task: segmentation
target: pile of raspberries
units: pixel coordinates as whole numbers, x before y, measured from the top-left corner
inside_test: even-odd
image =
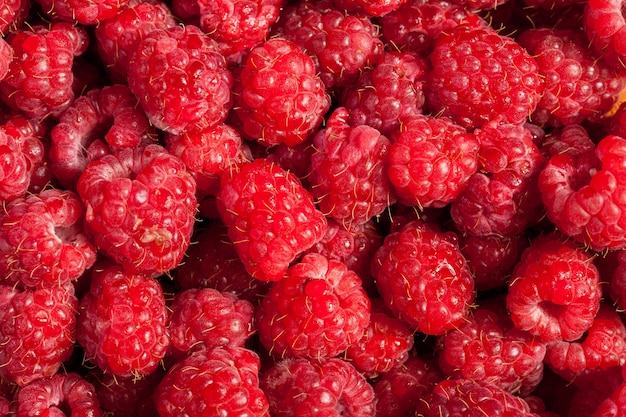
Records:
[[[3,0],[0,11],[0,417],[626,417],[626,0]]]

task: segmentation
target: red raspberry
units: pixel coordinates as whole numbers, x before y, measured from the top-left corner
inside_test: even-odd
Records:
[[[626,383],[623,383],[613,391],[610,397],[603,401],[596,409],[590,417],[624,417],[626,414]]]
[[[617,308],[623,311],[626,307],[626,250],[612,251],[604,258],[600,258],[600,261],[608,262],[613,261],[614,263],[610,271],[605,275],[609,282],[608,291],[610,298],[615,304]]]
[[[433,68],[427,77],[425,85],[426,95],[426,106],[434,113],[450,117],[457,123],[467,128],[480,127],[490,120],[500,116],[506,122],[514,124],[522,124],[535,109],[543,91],[544,81],[539,74],[539,66],[533,57],[512,39],[502,35],[490,28],[475,28],[465,25],[459,25],[437,37],[430,59]]]
[[[373,17],[380,17],[396,10],[405,4],[407,0],[377,0],[373,1],[365,0],[334,0],[335,5],[353,14],[365,13]]]
[[[86,229],[94,237],[97,248],[131,272],[143,272],[148,274],[169,271],[179,264],[190,242],[196,208],[195,183],[182,162],[159,145],[149,145],[142,148],[121,150],[90,163],[79,178],[77,190],[86,208]]]
[[[107,74],[113,82],[126,82],[127,76],[126,67],[130,56],[142,38],[157,29],[167,29],[176,25],[176,20],[166,4],[162,2],[137,2],[121,9],[116,15],[101,22],[95,27],[94,32],[97,42],[97,50],[100,58],[105,65]]]
[[[113,17],[117,14],[119,9],[123,7],[131,1],[129,0],[35,0],[51,20],[61,20],[84,25],[96,25],[101,22]]]
[[[129,58],[127,66],[129,87],[139,100],[150,121],[158,128],[178,135],[190,129],[216,126],[225,121],[228,112],[232,105],[231,89],[232,85],[232,76],[226,67],[226,62],[223,56],[219,53],[217,43],[195,26],[189,25],[154,30],[142,38]]]
[[[457,198],[465,187],[470,177],[478,168],[478,158],[479,143],[477,137],[445,117],[436,118],[429,116],[418,115],[405,123],[398,136],[394,138],[389,155],[389,178],[398,196],[399,201],[407,206],[430,207],[444,207]]]
[[[384,135],[389,137],[399,129],[402,125],[421,113],[424,102],[424,96],[422,90],[423,80],[427,65],[424,60],[409,52],[385,52],[373,68],[364,70],[355,84],[344,89],[341,94],[341,105],[349,110],[349,124],[354,126],[364,124],[377,129]]]
[[[595,145],[584,126],[578,125],[570,125],[560,128],[556,128],[550,131],[541,142],[541,152],[549,159],[560,154],[570,154],[573,156],[580,154],[585,154],[578,165],[585,166],[580,170],[584,173],[584,169],[589,169],[587,158],[589,153],[593,154],[595,149]]]
[[[72,65],[75,56],[81,55],[87,47],[87,34],[84,28],[67,23],[55,23],[49,28],[37,25],[10,34],[7,39],[14,51],[14,58],[9,67],[9,73],[0,83],[0,95],[3,101],[13,108],[32,118],[42,118],[49,115],[57,116],[68,107],[74,98]]]
[[[522,125],[514,125],[494,119],[475,131],[480,145],[478,158],[480,163],[479,171],[471,176],[464,190],[452,204],[450,213],[455,224],[461,232],[479,236],[494,235],[518,235],[528,227],[538,222],[544,214],[537,183],[540,171],[544,168],[546,161],[538,148],[533,141],[532,130]]]
[[[96,251],[91,241],[85,234],[82,227],[84,209],[77,195],[73,192],[51,189],[22,198],[14,200],[5,206],[0,217],[0,273],[5,284],[19,284],[26,287],[50,287],[62,285],[78,278],[96,261]]]
[[[197,416],[215,416],[220,415],[256,417],[268,416],[268,402],[264,393],[259,387],[260,359],[253,351],[238,347],[239,348],[220,348],[200,350],[170,368],[154,392],[154,400],[160,417],[178,417],[182,415]]]
[[[564,341],[572,341],[581,337],[591,326],[600,304],[601,292],[598,269],[591,263],[592,257],[570,241],[564,242],[558,235],[554,234],[535,239],[523,253],[513,272],[507,295],[507,306],[516,327],[538,336],[545,342]]]
[[[400,231],[391,233],[385,238],[383,246],[378,250],[372,262],[372,273],[375,277],[378,289],[387,306],[417,330],[428,335],[440,335],[451,329],[458,327],[467,317],[469,307],[474,299],[474,287],[472,275],[458,246],[456,235],[437,231],[420,221],[413,221],[405,225]]]
[[[324,115],[330,107],[330,99],[325,92],[324,85],[316,74],[315,66],[312,59],[295,43],[279,38],[274,38],[260,44],[251,50],[238,75],[238,82],[235,87],[235,113],[245,135],[250,139],[257,140],[268,146],[283,143],[287,145],[296,145],[310,137],[322,123]]]
[[[310,185],[307,178],[310,170],[310,158],[314,151],[311,138],[297,145],[289,146],[284,143],[268,148],[263,148],[264,154],[267,159],[279,165],[284,169],[293,173],[298,177],[304,186],[308,189]],[[258,142],[247,142],[251,144],[258,144]]]
[[[92,272],[89,292],[81,298],[77,338],[85,353],[85,358],[98,366],[104,371],[123,377],[147,375],[154,371],[164,357],[170,341],[167,326],[168,314],[162,289],[156,280],[143,275],[126,273],[119,265],[102,263],[96,266]]]
[[[327,227],[327,221],[321,212],[317,210],[310,194],[294,175],[263,158],[260,158],[248,163],[242,163],[222,175],[221,187],[217,201],[220,216],[228,228],[228,234],[248,272],[254,277],[263,281],[277,281],[282,279],[289,265],[301,254],[323,238]]]
[[[372,388],[364,377],[349,363],[337,358],[317,360],[301,359],[287,359],[276,363],[262,375],[261,386],[268,398],[270,414],[274,417],[296,417],[314,415],[353,417],[373,417],[375,413],[375,396]]]
[[[351,85],[356,81],[363,70],[376,64],[384,49],[383,44],[379,37],[378,27],[366,16],[349,14],[334,5],[331,0],[311,1],[302,1],[285,8],[281,13],[280,18],[274,28],[274,33],[291,41],[304,48],[313,58],[316,66],[316,70],[327,89],[337,88]]]
[[[567,417],[582,417],[593,416],[596,411],[602,412],[608,401],[610,401],[613,393],[623,393],[623,389],[619,388],[624,384],[624,380],[622,376],[621,367],[614,367],[604,370],[599,369],[577,377],[573,382],[576,386],[577,390],[572,397]],[[600,414],[601,417],[609,417],[612,415],[604,416]],[[616,417],[624,415],[619,413]]]
[[[300,262],[289,268],[286,276],[283,280],[273,283],[256,312],[256,324],[261,344],[276,358],[292,357],[327,358],[336,356],[361,339],[370,321],[370,302],[362,287],[360,279],[341,262],[330,260],[319,254],[306,254]]]
[[[130,377],[124,378],[115,375],[111,373],[102,371],[98,368],[94,368],[87,373],[87,378],[94,386],[102,410],[113,417],[147,417],[156,416],[157,412],[153,402],[152,394],[164,373],[159,368],[154,372],[141,378]]]
[[[614,67],[618,71],[623,72],[625,68],[626,44],[626,20],[622,14],[623,2],[620,0],[594,0],[585,2],[583,25],[591,46],[598,53],[604,57],[605,61]]]
[[[76,372],[58,373],[49,378],[35,381],[20,389],[16,396],[17,409],[15,414],[20,417],[49,416],[81,416],[100,417],[104,415],[95,392],[95,387]]]
[[[0,360],[3,365],[0,369],[0,375],[4,380],[13,382],[20,386],[25,386],[33,381],[52,376],[59,370],[63,362],[69,359],[74,349],[76,322],[76,314],[78,303],[73,287],[69,284],[46,288],[21,291],[9,286],[0,285],[0,346]]]
[[[30,10],[31,3],[30,0],[4,0],[0,5],[0,33],[4,38],[11,32],[18,30],[22,25],[27,17]]]
[[[488,11],[494,10],[502,6],[503,4],[508,3],[509,0],[456,0],[452,0],[453,2],[470,10],[474,13],[487,10]]]

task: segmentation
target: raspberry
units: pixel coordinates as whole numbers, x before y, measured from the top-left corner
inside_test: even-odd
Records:
[[[163,375],[159,368],[154,372],[139,379],[132,377],[123,378],[107,372],[102,371],[98,368],[93,368],[87,375],[87,379],[93,384],[102,410],[115,417],[148,417],[157,415],[157,411],[153,403],[152,396],[153,392]]]
[[[283,280],[273,283],[256,312],[256,323],[260,341],[273,356],[278,358],[291,357],[328,358],[336,356],[361,339],[370,321],[370,302],[362,287],[360,279],[341,262],[330,260],[319,254],[307,254],[287,271],[287,275]]]
[[[394,140],[390,150],[388,175],[401,203],[409,206],[428,207],[444,207],[456,199],[463,190],[470,177],[478,168],[477,156],[479,148],[478,138],[447,118],[418,115],[405,123],[398,136]]]
[[[259,357],[252,351],[239,347],[237,348],[220,348],[200,350],[170,368],[155,390],[154,399],[160,417],[171,417],[184,415],[195,416],[215,416],[219,415],[259,417],[268,415],[268,402],[264,393],[259,387],[259,375],[260,364]]]
[[[376,280],[378,289],[387,306],[418,331],[430,335],[439,335],[459,326],[467,317],[469,307],[474,299],[474,285],[470,270],[458,246],[456,235],[437,231],[420,221],[413,221],[405,225],[401,230],[387,235],[372,261],[372,273]]]
[[[142,148],[121,150],[89,163],[79,178],[77,190],[86,208],[86,230],[94,237],[97,248],[131,272],[153,273],[169,271],[179,264],[190,242],[196,208],[195,183],[180,159],[171,155],[160,145],[149,145]]]
[[[387,175],[390,141],[377,130],[366,125],[351,127],[346,124],[348,110],[341,107],[335,110],[327,121],[326,128],[322,130],[314,137],[313,144],[315,150],[311,158],[311,171],[309,177],[311,194],[316,198],[321,211],[347,228],[364,223],[383,212],[387,207],[395,202],[396,198]]]
[[[578,389],[572,397],[568,414],[568,417],[578,417],[591,416],[597,411],[602,413],[602,407],[606,406],[607,402],[612,400],[612,393],[623,391],[620,387],[625,382],[622,376],[621,367],[613,367],[606,370],[596,370],[576,378],[573,382]]]
[[[310,158],[314,151],[311,138],[299,144],[291,146],[284,143],[268,148],[264,148],[266,158],[282,167],[282,168],[295,174],[306,188],[309,189],[310,185],[308,182],[308,178],[310,166]],[[248,142],[254,144],[259,142]]]
[[[176,134],[180,134],[189,129],[216,126],[225,121],[228,112],[232,105],[231,89],[232,85],[232,76],[226,67],[226,62],[223,56],[219,53],[217,43],[195,26],[176,26],[165,29],[156,29],[143,37],[129,57],[127,67],[129,87],[139,100],[150,121],[158,128]]]
[[[3,365],[0,369],[0,376],[5,380],[24,386],[36,380],[53,376],[60,368],[63,362],[69,359],[74,349],[76,325],[76,313],[78,302],[71,285],[66,284],[48,288],[20,290],[9,286],[0,285],[0,347],[0,360]]]
[[[316,74],[315,66],[312,59],[294,43],[281,38],[274,38],[260,44],[251,50],[239,73],[235,93],[235,113],[245,135],[250,139],[257,140],[268,146],[284,143],[288,145],[296,145],[304,141],[313,134],[323,121],[323,116],[330,107],[330,99],[325,92],[324,85]]]
[[[465,25],[459,25],[437,37],[430,59],[433,68],[427,77],[425,85],[426,97],[426,106],[434,113],[450,117],[457,123],[466,128],[480,128],[487,122],[499,116],[506,122],[513,124],[523,123],[534,110],[543,93],[544,81],[539,74],[539,66],[533,57],[512,39],[502,35],[490,28],[475,28]]]
[[[312,57],[316,66],[316,70],[327,89],[335,89],[353,84],[358,78],[362,70],[375,64],[383,53],[384,47],[379,37],[379,30],[368,17],[360,15],[348,15],[342,10],[334,5],[332,0],[323,0],[313,2],[305,1],[297,3],[285,8],[282,12],[278,21],[273,29],[274,33],[303,47]]]
[[[354,417],[373,417],[375,413],[375,400],[374,391],[365,378],[349,363],[337,358],[316,360],[317,359],[287,359],[276,363],[262,375],[261,386],[268,397],[270,414],[275,417],[289,417],[315,415]]]
[[[608,292],[611,300],[616,304],[617,308],[623,311],[626,306],[626,251],[622,250],[618,251],[614,251],[608,254],[607,257],[614,257],[615,266],[612,269],[607,275],[609,282]]]
[[[5,0],[0,6],[0,34],[5,37],[11,32],[18,30],[22,25],[27,17],[30,9],[31,4],[29,0]]]
[[[598,53],[603,56],[606,62],[613,66],[617,71],[623,72],[625,67],[624,58],[626,54],[626,20],[622,13],[623,2],[620,0],[594,0],[585,3],[583,25],[591,46]]]
[[[596,409],[590,417],[622,417],[625,415],[626,405],[626,383],[623,383],[612,392],[611,396],[602,402]]]
[[[545,342],[572,341],[581,337],[591,326],[600,304],[601,292],[598,269],[591,263],[591,255],[585,252],[570,241],[565,242],[557,233],[536,238],[523,253],[512,274],[507,295],[507,306],[516,327],[538,336]]]
[[[119,265],[102,263],[97,265],[92,272],[89,292],[80,299],[80,313],[78,319],[78,341],[84,350],[86,359],[97,365],[104,371],[123,377],[147,375],[154,371],[164,357],[170,341],[167,329],[167,319],[168,315],[161,286],[154,279],[138,274],[125,273]]]
[[[373,17],[380,17],[396,10],[405,4],[407,0],[378,0],[374,1],[362,0],[334,0],[335,5],[353,14],[365,13]]]
[[[228,234],[248,272],[254,277],[263,281],[277,281],[282,279],[289,265],[302,253],[321,240],[326,231],[327,221],[321,212],[316,209],[312,197],[295,176],[264,158],[258,158],[251,162],[237,165],[233,170],[222,175],[221,187],[217,201],[219,213],[223,222],[228,228]]]
[[[117,14],[118,10],[130,2],[130,0],[90,0],[86,1],[70,0],[35,0],[39,5],[49,18],[53,20],[62,20],[73,23],[79,23],[83,25],[96,25],[101,22],[113,17]]]
[[[96,261],[96,249],[83,231],[82,225],[84,209],[77,195],[73,192],[51,189],[22,198],[14,200],[6,205],[0,219],[0,273],[5,284],[19,284],[26,287],[50,287],[62,285],[78,278]]]

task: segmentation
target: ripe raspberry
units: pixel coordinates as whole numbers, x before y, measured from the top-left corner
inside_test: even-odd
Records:
[[[543,91],[544,81],[539,74],[539,66],[533,57],[512,39],[502,35],[490,28],[475,28],[465,25],[459,25],[437,37],[430,59],[433,69],[428,75],[425,85],[426,97],[426,105],[433,113],[451,117],[457,123],[466,128],[480,128],[487,122],[499,116],[506,122],[513,124],[522,124],[535,109]]]
[[[497,235],[518,235],[528,227],[538,222],[544,214],[537,183],[539,174],[546,164],[545,159],[533,141],[532,130],[522,125],[513,125],[496,118],[475,131],[480,145],[478,159],[480,163],[479,171],[471,176],[464,190],[452,204],[450,213],[455,224],[461,232],[478,236]]]
[[[118,12],[122,8],[130,2],[130,0],[90,0],[86,1],[72,0],[35,0],[46,14],[51,20],[61,20],[73,23],[78,23],[84,25],[96,25],[101,22],[114,17]]]
[[[405,123],[391,146],[389,157],[389,178],[398,196],[399,201],[407,206],[430,207],[444,207],[457,198],[465,187],[470,177],[478,168],[478,155],[479,145],[478,138],[453,122],[449,118],[418,115]]]
[[[30,0],[5,0],[0,5],[0,33],[2,37],[6,37],[11,32],[18,30],[22,25],[27,17],[30,10],[31,3]]]
[[[330,99],[325,92],[324,85],[316,74],[316,70],[312,59],[295,43],[279,38],[274,38],[260,44],[251,50],[237,77],[238,81],[235,86],[235,114],[245,136],[269,146],[284,143],[288,145],[297,145],[311,136],[322,123],[324,115],[330,107]]]
[[[81,55],[87,47],[87,34],[84,28],[67,23],[55,23],[48,28],[38,25],[11,33],[7,39],[14,51],[14,58],[9,67],[9,73],[0,83],[0,96],[7,105],[31,118],[42,118],[49,115],[57,116],[68,107],[74,98],[72,65],[75,56]]]
[[[617,308],[623,311],[626,307],[626,251],[624,250],[609,252],[605,257],[599,259],[600,262],[607,262],[612,263],[610,270],[606,272],[606,274],[602,276],[609,281],[608,288],[608,293],[611,301],[613,301]],[[602,263],[598,266],[602,275]]]
[[[365,13],[373,17],[380,17],[396,10],[404,5],[407,0],[378,0],[374,1],[362,0],[334,0],[335,5],[353,14]]]
[[[246,341],[254,331],[253,323],[254,307],[250,302],[238,299],[231,293],[222,293],[214,289],[207,288],[203,289],[191,289],[179,292],[175,296],[170,308],[171,312],[169,323],[169,328],[172,346],[183,352],[191,352],[201,349],[212,349],[218,347],[243,347]]]
[[[355,84],[347,87],[341,93],[341,105],[349,110],[349,124],[354,126],[365,124],[378,130],[389,138],[405,123],[422,112],[424,97],[422,90],[423,80],[427,65],[426,61],[409,52],[385,52],[373,68],[364,70]]]
[[[52,189],[14,200],[6,205],[0,217],[0,273],[4,284],[13,285],[18,284],[25,287],[50,287],[62,285],[78,278],[96,261],[96,251],[91,241],[83,231],[82,225],[84,209],[77,195],[73,192]]]
[[[373,417],[375,413],[375,396],[372,388],[364,377],[349,363],[337,358],[316,360],[317,359],[287,359],[276,363],[261,376],[261,386],[266,394],[269,401],[269,411],[273,417],[290,417],[316,415],[322,415],[332,417]]]
[[[142,148],[120,150],[90,163],[79,178],[77,190],[86,208],[86,230],[92,235],[99,250],[120,264],[130,272],[143,272],[148,274],[168,271],[179,264],[190,242],[196,208],[195,183],[182,162],[159,145],[149,145]]]
[[[99,417],[104,415],[95,392],[94,386],[76,372],[63,373],[59,372],[46,379],[34,381],[19,390],[16,396],[17,409],[15,415],[20,417],[49,416],[82,416]]]
[[[106,263],[97,264],[92,273],[89,292],[84,295],[80,301],[77,338],[84,350],[86,359],[97,365],[104,371],[123,377],[147,375],[154,371],[164,357],[170,341],[167,326],[168,315],[161,286],[157,281],[144,275],[127,273],[118,265]]]
[[[417,330],[428,335],[439,335],[459,326],[467,317],[469,307],[474,299],[474,285],[470,270],[458,246],[456,234],[438,232],[419,220],[407,223],[400,231],[388,234],[372,262],[372,273],[375,278],[379,292],[388,307]]]
[[[595,1],[585,2],[583,25],[591,46],[594,50],[602,56],[608,64],[612,65],[615,69],[621,72],[625,71],[626,39],[626,20],[623,15],[622,11],[623,3],[621,0],[593,0]]]
[[[155,372],[138,379],[134,377],[122,378],[111,373],[105,372],[96,367],[90,370],[86,378],[93,384],[102,410],[113,417],[147,417],[156,416],[157,412],[153,403],[152,394],[157,385],[164,374],[159,367]]]
[[[626,383],[623,383],[613,391],[610,397],[603,401],[596,409],[590,417],[624,417],[626,414]]]
[[[310,158],[314,151],[311,138],[297,145],[289,146],[284,143],[268,148],[263,147],[264,155],[268,160],[277,164],[282,168],[295,174],[306,188],[309,189],[310,185],[308,182],[308,178],[310,166]],[[251,145],[258,144],[258,142],[247,142]]]
[[[215,416],[219,415],[257,417],[268,417],[268,402],[264,393],[259,387],[260,359],[253,351],[240,348],[220,348],[200,350],[170,368],[155,390],[154,399],[160,417],[177,417],[182,415],[197,416]]]
[[[360,279],[341,262],[330,260],[319,254],[307,254],[287,271],[287,275],[283,280],[273,283],[256,312],[256,324],[261,344],[276,358],[293,357],[328,358],[336,356],[361,339],[370,321],[370,301],[362,287]]]
[[[584,417],[591,416],[597,411],[600,406],[604,407],[608,399],[610,401],[613,393],[623,391],[620,387],[624,382],[621,371],[621,367],[614,367],[604,370],[596,370],[577,377],[573,382],[577,389],[571,399],[568,417]],[[603,411],[601,407],[599,412]],[[612,416],[603,416],[599,416],[606,417]]]
[[[315,62],[316,70],[327,89],[335,89],[354,84],[363,70],[376,64],[384,50],[383,42],[379,38],[379,30],[367,16],[349,14],[334,5],[332,0],[322,0],[313,2],[305,1],[293,4],[282,11],[279,19],[273,29],[274,33],[303,47]]]
[[[222,175],[221,187],[217,201],[219,213],[223,222],[228,228],[228,234],[248,272],[254,277],[263,281],[277,281],[282,279],[289,265],[302,253],[321,240],[326,231],[327,221],[323,214],[316,209],[312,197],[295,176],[264,158],[259,158],[251,162],[240,164]]]
[[[591,255],[585,252],[570,241],[565,242],[557,234],[536,238],[523,253],[513,272],[507,295],[507,306],[516,327],[538,336],[545,342],[552,342],[561,340],[572,341],[580,338],[591,326],[599,307],[601,295],[598,270],[591,262]]]
[[[127,67],[129,87],[139,100],[150,121],[158,128],[179,135],[189,129],[215,126],[224,122],[232,103],[231,90],[233,77],[226,67],[226,62],[223,56],[219,53],[217,43],[192,24],[188,26],[176,26],[165,29],[156,29],[143,37],[129,57]]]
[[[0,360],[3,365],[0,369],[0,376],[5,380],[24,386],[36,380],[53,376],[59,369],[63,362],[69,359],[74,349],[76,322],[76,314],[78,302],[71,284],[65,284],[49,288],[20,290],[10,286],[0,285],[0,347]]]
[[[167,29],[176,25],[176,20],[166,4],[162,2],[131,2],[114,16],[103,21],[95,27],[94,32],[97,42],[98,55],[106,67],[106,71],[112,81],[118,83],[126,82],[127,77],[126,67],[130,56],[142,38],[157,29]]]

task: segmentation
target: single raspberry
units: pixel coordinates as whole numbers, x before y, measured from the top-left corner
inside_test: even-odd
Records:
[[[155,29],[141,39],[129,58],[127,66],[129,87],[139,100],[150,121],[158,128],[178,135],[189,129],[216,126],[225,121],[228,112],[232,105],[231,89],[232,85],[232,75],[226,67],[226,61],[218,50],[217,43],[195,26],[176,26],[165,29]]]
[[[212,349],[218,347],[243,347],[247,340],[254,331],[253,321],[254,307],[250,302],[239,299],[231,293],[222,293],[217,290],[209,288],[184,290],[176,294],[172,303],[169,307],[171,311],[169,322],[169,329],[172,345],[177,349],[183,352],[190,352],[205,348]]]
[[[334,5],[332,0],[322,0],[313,2],[305,1],[290,5],[282,11],[279,19],[273,29],[274,33],[303,47],[312,57],[316,66],[316,70],[327,89],[335,89],[353,84],[365,68],[375,65],[385,49],[380,38],[379,30],[367,16],[349,14]]]
[[[392,12],[403,6],[407,0],[378,0],[374,1],[362,0],[334,0],[335,5],[353,14],[365,13],[366,14],[373,17],[380,17]]]
[[[478,158],[480,163],[479,170],[470,177],[464,190],[452,204],[450,211],[453,221],[460,232],[478,236],[495,235],[518,235],[528,227],[537,223],[544,214],[537,183],[540,172],[546,164],[546,160],[533,140],[532,131],[523,125],[515,125],[504,122],[500,119],[494,119],[475,131],[480,147]]]
[[[15,414],[20,417],[51,416],[81,416],[100,417],[105,415],[100,407],[94,386],[76,372],[63,373],[59,372],[46,379],[34,381],[20,389],[16,396],[17,409]]]
[[[511,38],[501,35],[491,28],[475,28],[461,24],[437,37],[430,59],[432,67],[425,84],[426,98],[426,106],[434,113],[450,117],[457,123],[466,128],[476,128],[499,116],[506,122],[514,124],[523,123],[534,110],[543,93],[544,81],[539,74],[539,67],[535,59],[524,49]]]
[[[164,374],[159,367],[155,372],[140,378],[131,377],[123,378],[115,375],[109,372],[105,372],[96,367],[90,370],[85,378],[93,384],[101,409],[113,417],[145,417],[156,416],[157,412],[153,402],[152,395],[157,385]]]
[[[469,308],[474,299],[474,285],[472,276],[468,266],[459,249],[456,235],[437,231],[421,221],[412,221],[405,225],[400,231],[388,234],[372,261],[372,273],[375,278],[378,289],[387,306],[417,330],[428,335],[439,335],[459,326],[467,317]]]
[[[169,271],[178,265],[190,243],[196,207],[195,183],[180,159],[170,154],[160,145],[149,145],[135,149],[123,149],[89,163],[79,178],[77,190],[86,208],[86,229],[93,237],[98,249],[130,271],[149,273]]]
[[[290,267],[285,278],[280,281],[273,283],[256,312],[256,324],[261,344],[276,358],[292,357],[327,358],[336,356],[361,339],[370,321],[370,301],[362,287],[360,279],[341,262],[330,260],[321,255],[312,253],[304,256],[301,261]]]
[[[523,253],[512,274],[507,295],[507,306],[516,327],[538,336],[545,342],[564,341],[572,341],[580,338],[591,326],[600,304],[601,292],[598,269],[592,264],[590,255],[570,241],[566,241],[556,233],[536,238]]]
[[[522,417],[536,417],[524,400],[492,384],[482,383],[467,379],[450,379],[441,382],[435,386],[432,392],[424,396],[417,406],[417,416],[424,417],[454,416],[463,417],[469,417],[479,413],[493,417],[517,416]]]
[[[617,70],[622,72],[626,69],[624,59],[626,55],[626,20],[622,12],[623,4],[622,0],[594,0],[585,2],[583,25],[591,47],[604,58],[606,62],[613,66]]]
[[[611,109],[615,104],[620,92],[626,85],[625,80],[618,77],[614,69],[610,67],[593,52],[588,49],[588,40],[583,30],[558,30],[547,28],[525,30],[518,39],[519,44],[524,47],[533,55],[539,66],[539,74],[545,78],[544,92],[531,118],[536,124],[561,125],[577,124],[586,120],[599,117]]]
[[[316,360],[318,359],[287,359],[276,363],[261,376],[261,386],[266,394],[269,401],[269,411],[273,417],[290,417],[314,415],[322,415],[330,417],[373,417],[375,413],[375,397],[373,389],[364,377],[349,363],[337,358]]]
[[[237,121],[246,137],[269,146],[284,143],[288,145],[296,145],[310,137],[322,123],[324,115],[330,107],[330,99],[326,93],[324,85],[317,74],[313,61],[296,43],[280,38],[273,38],[258,45],[251,50],[237,77],[238,81],[235,86],[235,112]]]
[[[378,130],[384,135],[390,137],[405,123],[421,113],[424,102],[424,96],[422,90],[424,76],[427,64],[425,60],[409,52],[385,52],[374,67],[363,71],[356,83],[342,90],[340,104],[349,110],[349,116],[348,123],[354,126],[365,124]]]
[[[408,206],[427,207],[443,207],[455,200],[464,189],[471,175],[475,173],[479,165],[478,160],[479,143],[478,138],[448,118],[417,115],[403,125],[399,134],[394,139],[390,150],[388,175],[400,202]]]
[[[366,125],[351,127],[347,122],[349,110],[340,106],[332,112],[326,123],[326,127],[317,133],[313,140],[314,152],[311,157],[311,171],[308,179],[311,185],[310,190],[317,202],[321,211],[347,228],[364,223],[381,213],[396,200],[387,173],[391,142],[376,129]]]
[[[205,349],[194,353],[169,369],[154,392],[154,400],[160,417],[177,417],[182,415],[197,416],[215,416],[223,414],[233,416],[264,417],[268,416],[268,402],[264,393],[259,387],[260,359],[254,352],[240,347],[235,348],[225,348]]]
[[[32,118],[42,118],[49,115],[57,116],[68,107],[74,98],[72,65],[75,56],[79,56],[85,51],[88,41],[88,36],[84,28],[63,22],[58,22],[48,27],[38,25],[11,33],[7,39],[14,51],[14,58],[9,67],[9,73],[0,83],[0,96],[4,102],[12,108]]]
[[[86,1],[72,0],[34,0],[42,9],[48,18],[52,20],[63,20],[74,24],[78,23],[82,25],[96,25],[101,22],[114,17],[118,12],[122,8],[130,2],[130,0],[90,0]]]
[[[98,55],[106,67],[106,71],[113,82],[120,83],[125,82],[127,78],[127,72],[126,67],[130,56],[142,38],[157,29],[167,29],[176,25],[176,21],[167,5],[162,2],[136,2],[130,3],[125,7],[121,8],[117,14],[101,22],[95,27],[94,32],[97,42]]]
[[[0,375],[4,380],[13,382],[20,386],[25,386],[33,381],[52,376],[59,370],[63,362],[69,359],[74,349],[78,301],[70,283],[49,288],[20,290],[10,286],[0,285],[0,347],[0,360],[3,365],[0,369]]]
[[[217,201],[219,213],[223,222],[228,228],[228,234],[248,272],[254,277],[263,281],[276,281],[282,279],[289,265],[301,254],[323,238],[327,228],[327,221],[323,214],[316,209],[312,197],[295,176],[264,158],[259,158],[251,162],[240,164],[222,175],[221,187]]]
[[[96,249],[83,230],[84,209],[78,197],[74,192],[51,189],[12,201],[5,206],[0,218],[0,273],[4,284],[12,285],[17,284],[26,287],[50,287],[62,285],[78,278],[96,261]]]
[[[31,4],[30,0],[5,0],[0,5],[0,33],[4,38],[11,32],[18,30],[22,25],[28,16]]]
[[[80,300],[80,310],[78,320],[77,340],[84,349],[86,359],[97,365],[104,371],[123,377],[147,375],[154,371],[164,357],[170,342],[167,326],[168,314],[162,289],[157,281],[144,275],[127,273],[118,265],[105,263],[97,264],[91,275],[91,282],[89,290]]]

